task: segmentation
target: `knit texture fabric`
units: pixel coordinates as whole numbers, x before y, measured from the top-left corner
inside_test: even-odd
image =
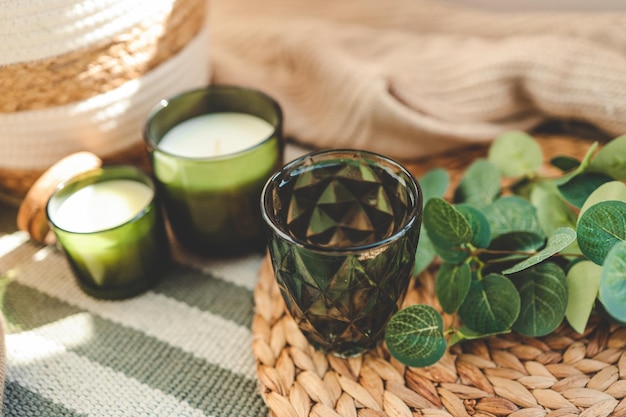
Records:
[[[285,110],[285,133],[302,143],[318,147],[353,147],[369,149],[400,158],[418,157],[453,149],[461,144],[489,141],[502,132],[514,129],[527,130],[551,118],[589,122],[614,137],[626,131],[626,12],[501,12],[463,7],[453,2],[434,0],[348,1],[310,0],[214,0],[211,4],[212,57],[214,68],[214,82],[250,85],[263,90],[277,98]]]

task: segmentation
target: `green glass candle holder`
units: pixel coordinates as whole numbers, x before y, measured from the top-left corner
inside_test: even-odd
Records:
[[[263,250],[265,244],[262,222],[258,203],[264,182],[283,164],[282,109],[273,99],[258,91],[236,86],[213,85],[208,87],[187,92],[159,103],[149,116],[144,129],[144,136],[159,193],[162,197],[170,225],[177,239],[183,247],[200,254],[229,255],[254,250]],[[266,124],[267,131],[246,132],[247,120],[230,119],[222,124],[228,129],[245,130],[234,135],[215,133],[215,119],[226,115],[237,118],[248,117]],[[207,122],[189,131],[179,131],[179,127],[203,119]],[[179,143],[183,148],[165,147],[166,143]],[[175,142],[170,141],[172,135],[178,135]],[[216,135],[221,142],[215,145]],[[219,147],[222,152],[212,152]]]
[[[263,190],[261,201],[262,216],[267,226],[269,249],[276,279],[289,312],[311,344],[317,348],[344,357],[357,355],[375,347],[383,338],[385,325],[399,307],[407,290],[413,266],[420,232],[422,212],[422,196],[419,186],[410,173],[398,163],[381,155],[355,150],[329,150],[306,155],[289,163],[269,179]]]
[[[60,186],[49,199],[46,208],[48,220],[82,290],[91,296],[108,299],[119,299],[134,296],[152,287],[159,280],[170,260],[170,250],[162,214],[156,199],[155,187],[151,178],[139,169],[129,166],[111,166],[90,171],[77,176]]]

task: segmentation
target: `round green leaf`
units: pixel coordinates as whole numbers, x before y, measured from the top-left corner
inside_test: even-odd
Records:
[[[571,327],[580,334],[584,333],[586,326],[597,296],[602,269],[601,267],[588,260],[584,260],[576,263],[571,267],[567,274],[566,278],[568,290],[568,302],[566,312],[566,318]]]
[[[469,204],[458,204],[454,206],[465,218],[468,222],[470,226],[472,234],[472,238],[471,242],[475,247],[484,248],[488,247],[491,240],[491,233],[489,224],[483,213],[475,207]]]
[[[517,264],[503,271],[503,274],[513,274],[540,263],[567,247],[576,240],[576,232],[570,228],[560,228],[555,231],[553,235],[549,237],[545,248],[536,254]]]
[[[490,147],[488,154],[488,160],[492,162],[498,169],[502,176],[507,177],[515,177],[533,175],[541,166],[543,161],[543,157],[541,149],[536,140],[525,132],[517,131],[511,131],[503,134],[496,138]]]
[[[626,184],[620,181],[611,181],[600,186],[589,196],[581,208],[578,217],[578,221],[589,207],[601,202],[614,200],[626,202]]]
[[[568,227],[575,228],[577,218],[575,213],[562,197],[554,185],[544,185],[534,187],[531,194],[530,200],[537,210],[537,218],[540,225],[546,235],[552,235],[556,229],[563,227]]]
[[[545,236],[537,218],[536,209],[529,201],[517,196],[506,196],[498,199],[481,210],[489,222],[492,238],[511,232],[531,232],[541,236]]]
[[[584,172],[573,177],[567,182],[558,186],[558,188],[561,193],[569,203],[578,208],[581,208],[589,196],[600,186],[605,183],[612,181],[611,177],[605,174],[589,172]]]
[[[550,159],[550,164],[564,172],[572,170],[576,168],[580,165],[580,161],[575,158],[567,156],[557,156]]]
[[[513,326],[513,330],[527,336],[534,337],[543,336],[555,330],[564,318],[567,306],[568,291],[564,272],[556,263],[546,262],[525,270],[512,276],[512,280],[518,291],[521,299],[521,307],[519,316]]]
[[[446,342],[443,333],[443,320],[440,314],[431,306],[420,304],[416,304],[402,309],[392,317],[385,329],[385,341],[390,353],[398,360],[407,366],[416,367],[428,366],[434,364],[446,353]]]
[[[600,280],[599,293],[599,298],[608,313],[614,318],[622,323],[626,322],[626,241],[622,241],[614,245],[608,254],[605,260]]]
[[[443,263],[440,267],[437,276],[435,290],[440,304],[444,312],[451,314],[455,312],[462,303],[468,293],[471,282],[471,271],[469,265],[465,263],[458,265],[447,263]]]
[[[587,171],[593,157],[598,146],[598,142],[594,142],[589,148],[586,153],[586,154],[578,167],[559,178],[553,181],[558,185],[566,184],[570,179],[579,174]]]
[[[622,135],[610,141],[602,148],[600,150],[591,162],[589,166],[589,171],[605,173],[617,180],[626,181],[626,135]]]
[[[472,238],[470,225],[460,212],[456,210],[453,206],[442,199],[437,197],[429,199],[424,208],[424,224],[431,240],[435,245],[445,248],[457,247],[470,242]]]
[[[436,168],[429,171],[418,180],[422,193],[424,203],[434,197],[443,197],[450,183],[450,176],[446,170],[440,168]]]
[[[597,264],[602,265],[610,249],[618,242],[626,240],[626,203],[619,201],[604,201],[589,207],[580,219],[577,227],[578,241],[580,249],[584,255]]]
[[[497,167],[490,161],[483,159],[479,159],[472,163],[464,173],[454,194],[454,201],[458,203],[468,203],[480,208],[490,204],[499,195],[501,190],[500,177]]]
[[[500,332],[509,329],[516,320],[520,311],[520,296],[512,282],[507,278],[498,274],[489,274],[481,280],[473,281],[466,297],[458,312],[460,318],[466,327],[480,333],[491,333]]]

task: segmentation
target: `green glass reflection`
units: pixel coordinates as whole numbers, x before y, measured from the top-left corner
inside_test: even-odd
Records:
[[[138,294],[153,286],[159,279],[169,262],[170,252],[162,214],[155,198],[155,187],[149,176],[136,168],[128,166],[111,166],[89,172],[76,177],[66,183],[53,194],[47,205],[47,216],[53,230],[80,287],[88,294],[98,298],[117,299],[130,297]],[[67,227],[61,227],[57,224],[59,208],[73,194],[90,185],[114,180],[133,180],[145,185],[152,190],[152,198],[148,205],[133,218],[116,227],[88,232],[76,232]]]
[[[288,164],[268,181],[262,196],[262,214],[267,225],[269,249],[277,281],[288,309],[309,341],[317,348],[343,357],[356,355],[373,348],[382,340],[385,325],[401,304],[409,283],[420,231],[422,199],[419,187],[409,172],[392,160],[369,152],[348,150],[332,150],[307,155]]]

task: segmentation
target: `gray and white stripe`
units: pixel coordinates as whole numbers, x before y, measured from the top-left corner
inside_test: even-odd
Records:
[[[266,415],[267,411],[258,392],[250,345],[252,340],[250,325],[253,314],[253,290],[262,256],[254,255],[232,262],[212,261],[192,267],[175,264],[170,272],[153,290],[132,299],[120,301],[96,300],[84,294],[77,286],[61,253],[51,248],[42,248],[11,235],[0,237],[0,247],[9,248],[8,239],[13,244],[0,259],[0,285],[4,294],[3,310],[9,333],[6,341],[8,358],[4,416],[23,416],[27,409],[31,415],[108,416],[249,416]]]

